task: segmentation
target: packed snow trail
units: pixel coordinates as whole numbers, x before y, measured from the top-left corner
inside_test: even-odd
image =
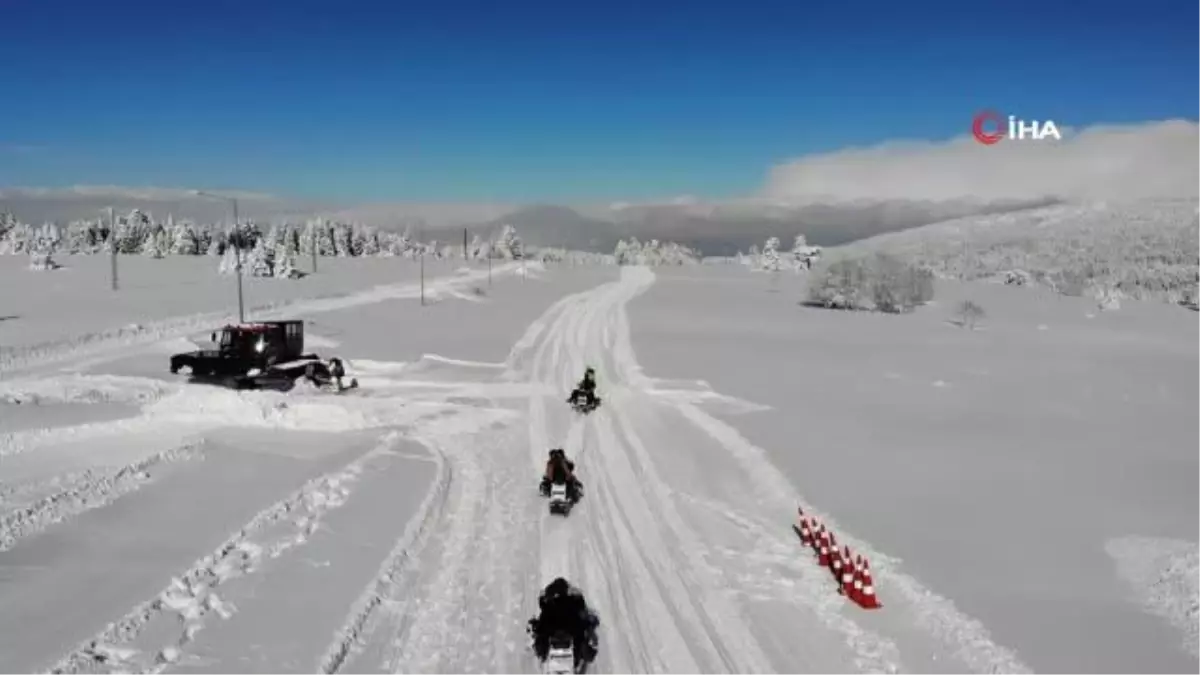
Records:
[[[858,541],[847,540],[878,562],[887,610],[867,615],[838,596],[828,572],[816,566],[789,529],[799,498],[757,448],[694,403],[722,396],[661,391],[642,373],[631,348],[625,305],[651,285],[655,276],[646,268],[623,268],[621,280],[562,299],[532,324],[510,354],[503,380],[529,383],[526,430],[503,429],[481,438],[439,446],[455,477],[426,547],[392,586],[385,611],[367,620],[351,655],[338,664],[348,672],[478,671],[533,672],[537,669],[524,628],[542,588],[555,576],[563,575],[582,589],[601,618],[599,657],[592,672],[761,672],[806,670],[880,672],[1026,671],[1010,652],[993,644],[978,624],[956,613],[950,605],[889,566],[884,557]],[[551,447],[565,447],[585,485],[584,498],[566,519],[549,515],[535,488]],[[563,400],[588,364],[596,368],[603,406],[588,417],[575,414]]]
[[[738,412],[762,407],[682,383],[662,384],[644,375],[632,348],[625,307],[655,281],[647,268],[623,268],[620,280],[563,298],[531,324],[503,364],[483,364],[430,355],[412,364],[360,361],[363,388],[348,396],[174,388],[127,380],[144,392],[142,418],[9,439],[4,465],[37,480],[47,458],[85,459],[82,446],[135,467],[109,483],[86,477],[63,488],[65,509],[50,502],[8,518],[8,545],[18,548],[90,509],[106,510],[138,493],[137,461],[152,453],[102,446],[134,428],[152,436],[172,430],[190,443],[222,427],[375,433],[377,447],[332,465],[298,490],[260,510],[213,552],[159,580],[159,592],[118,608],[91,629],[92,637],[44,661],[62,671],[190,671],[237,663],[237,653],[248,650],[287,670],[306,657],[321,672],[537,672],[525,623],[536,613],[538,592],[555,576],[564,576],[581,588],[600,617],[600,655],[592,672],[962,672],[1027,671],[1012,653],[992,643],[983,628],[899,570],[895,562],[838,529],[842,539],[871,558],[885,609],[867,614],[838,596],[828,571],[817,567],[790,529],[797,503],[835,525],[827,515],[802,500],[761,451],[704,409],[712,402]],[[318,599],[318,588],[287,588],[307,552],[331,545],[311,542],[320,523],[349,517],[359,523],[387,502],[396,471],[390,447],[400,439],[419,442],[436,458],[438,474],[411,523],[378,523],[377,559],[338,548],[346,566],[364,571],[351,584],[375,575],[355,593],[344,593],[344,616],[279,617],[278,624],[249,618],[270,613],[271,590]],[[536,488],[550,447],[565,447],[585,485],[584,497],[567,518],[550,515]],[[596,368],[603,406],[588,416],[577,415],[564,400],[588,364]],[[107,395],[102,377],[71,379],[63,398]],[[299,649],[280,643],[295,618],[307,633],[326,630],[327,644],[307,640]],[[55,400],[55,387],[30,381],[6,384],[10,394]],[[179,472],[219,469],[212,458],[180,463]],[[74,624],[93,620],[79,611]]]

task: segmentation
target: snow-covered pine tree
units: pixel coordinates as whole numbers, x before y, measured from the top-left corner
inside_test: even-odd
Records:
[[[181,222],[173,224],[169,230],[171,233],[171,238],[170,255],[196,255],[200,253],[201,249],[197,234],[192,223],[186,220]]]
[[[166,245],[167,241],[165,231],[160,224],[159,226],[147,228],[142,244],[141,251],[142,256],[158,259],[163,258],[167,251]]]
[[[365,227],[357,223],[351,225],[350,229],[349,250],[350,255],[356,257],[361,257],[364,253],[366,246],[366,234]]]
[[[93,253],[94,249],[91,229],[92,225],[89,221],[74,220],[67,225],[63,244],[63,248],[66,253],[73,255],[81,255]]]
[[[616,264],[621,265],[627,264],[626,259],[628,255],[628,243],[623,239],[619,239],[614,250],[614,257]]]
[[[277,245],[274,252],[273,267],[273,275],[277,278],[292,278],[296,276],[295,262],[294,255],[286,244],[282,242]]]
[[[207,256],[223,256],[228,248],[224,232],[208,230],[209,238],[209,243],[205,250]]]
[[[476,233],[472,238],[468,248],[468,258],[471,260],[477,260],[482,258],[483,247],[484,243],[482,237]]]
[[[33,241],[29,248],[30,260],[30,269],[40,271],[57,269],[59,266],[54,262],[52,257],[61,239],[61,232],[56,224],[50,223],[45,223],[34,232]]]
[[[383,247],[379,231],[374,227],[365,227],[362,249],[360,255],[369,256],[379,256]]]
[[[223,254],[218,268],[218,272],[223,275],[235,274],[238,261],[238,250],[232,246],[225,246]]]
[[[796,237],[791,253],[791,259],[797,270],[810,270],[820,253],[820,248],[808,245],[805,235],[799,233]]]
[[[778,272],[781,268],[781,257],[778,249],[780,244],[778,237],[770,237],[765,243],[764,247],[760,256],[759,265],[762,270],[769,272]]]
[[[32,246],[34,238],[33,228],[28,223],[16,222],[8,229],[5,235],[5,247],[10,254],[27,254]]]
[[[282,236],[281,232],[277,224],[272,224],[267,230],[263,237],[265,249],[272,252],[276,249],[281,240]]]
[[[301,232],[297,226],[289,222],[285,222],[283,230],[285,243],[286,248],[289,254],[294,256],[299,254],[301,249]]]
[[[349,224],[339,222],[334,225],[334,254],[338,257],[349,257],[353,255],[352,250],[352,231]]]
[[[274,250],[267,247],[267,237],[260,237],[252,248],[244,265],[247,268],[250,275],[258,277],[269,277],[274,276],[273,266]]]
[[[496,244],[496,249],[500,257],[507,259],[514,260],[520,259],[523,254],[522,247],[522,243],[513,226],[509,224],[504,224]]]

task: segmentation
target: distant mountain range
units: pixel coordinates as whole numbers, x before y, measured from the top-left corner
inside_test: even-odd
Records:
[[[804,233],[812,245],[834,246],[869,237],[969,215],[1003,212],[1053,204],[1056,200],[979,202],[974,200],[932,201],[861,201],[796,206],[765,199],[748,199],[717,202],[681,201],[657,204],[620,204],[597,206],[529,205],[379,204],[347,207],[243,192],[239,196],[239,217],[261,221],[302,220],[318,216],[362,222],[393,230],[409,229],[422,238],[458,242],[465,228],[470,236],[493,237],[505,223],[513,226],[528,245],[611,252],[619,239],[633,237],[674,241],[697,249],[706,255],[730,255],[777,235],[787,248],[796,234]],[[213,223],[230,219],[230,205],[223,201],[197,197],[188,190],[159,188],[77,187],[48,189],[0,188],[0,211],[9,211],[22,220],[35,223],[98,218],[108,205],[123,213],[138,207],[161,219],[168,215]]]
[[[486,235],[495,232],[505,224],[512,224],[527,244],[609,252],[619,239],[632,237],[672,241],[692,247],[707,255],[732,255],[753,245],[761,246],[769,237],[776,236],[789,248],[795,235],[803,233],[813,245],[835,246],[882,233],[903,230],[949,219],[978,214],[1005,212],[1051,204],[1051,199],[1035,202],[996,202],[984,204],[965,201],[945,202],[921,202],[853,203],[789,207],[771,204],[724,204],[707,206],[691,204],[635,205],[608,209],[606,213],[552,205],[538,205],[522,208],[484,223],[465,226],[469,233]]]

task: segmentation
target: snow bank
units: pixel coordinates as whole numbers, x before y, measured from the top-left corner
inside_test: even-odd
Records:
[[[1140,603],[1147,611],[1164,619],[1184,634],[1183,647],[1194,656],[1200,656],[1200,594],[1197,587],[1200,576],[1200,550],[1196,542],[1148,537],[1125,537],[1110,540],[1104,548],[1115,561],[1118,573],[1133,589]]]

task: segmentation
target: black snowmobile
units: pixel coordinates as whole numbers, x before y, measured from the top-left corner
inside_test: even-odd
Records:
[[[346,373],[342,361],[336,357],[330,359],[328,363],[318,362],[309,363],[306,367],[305,374],[305,379],[319,388],[333,389],[338,393],[357,388],[358,380],[352,377],[348,385],[343,382]]]
[[[566,516],[582,497],[582,485],[574,473],[575,467],[574,463],[565,456],[565,450],[561,449],[550,449],[545,472],[539,487],[540,494],[549,499],[549,513]]]
[[[598,634],[599,619],[588,606],[581,592],[559,576],[548,585],[539,598],[539,614],[528,622],[528,631],[533,639],[533,648],[543,667],[543,672],[564,675],[571,673],[586,673],[588,666],[596,657],[598,650]]]
[[[596,385],[594,368],[588,367],[585,372],[584,377],[571,393],[567,400],[577,413],[587,414],[599,407],[601,400],[595,393]]]

